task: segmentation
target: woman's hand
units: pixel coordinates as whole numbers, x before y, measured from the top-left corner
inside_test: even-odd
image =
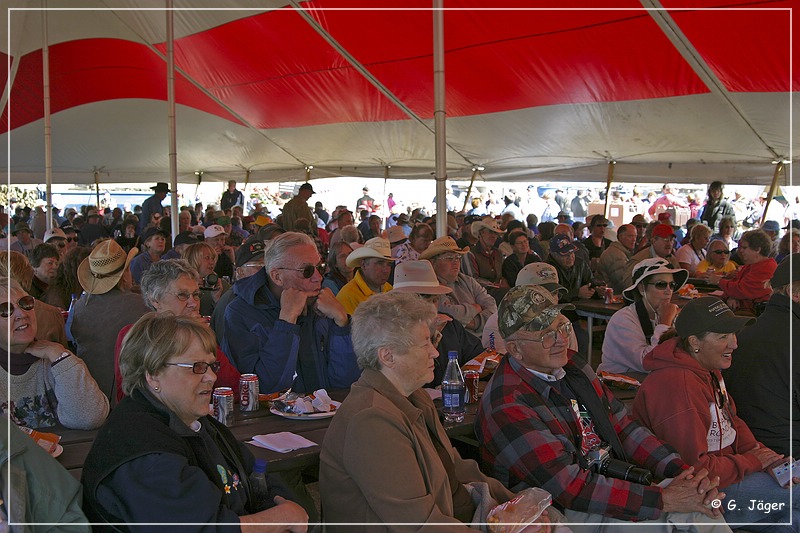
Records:
[[[59,344],[54,342],[43,340],[36,340],[28,346],[25,352],[38,358],[49,360],[51,363],[58,359],[66,350],[66,348]]]
[[[657,310],[659,318],[659,323],[670,327],[672,326],[679,311],[678,305],[673,304],[670,300],[666,300],[659,305]]]
[[[243,532],[254,533],[282,533],[286,532],[297,533],[305,533],[307,529],[308,515],[302,507],[277,495],[274,499],[275,507],[249,515],[240,516],[240,526]]]

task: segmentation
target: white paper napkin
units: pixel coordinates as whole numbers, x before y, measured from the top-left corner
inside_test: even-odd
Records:
[[[281,453],[287,453],[294,450],[307,447],[316,446],[316,443],[299,435],[289,432],[280,432],[278,433],[263,435],[255,435],[251,441],[248,441],[248,444],[272,450]]]

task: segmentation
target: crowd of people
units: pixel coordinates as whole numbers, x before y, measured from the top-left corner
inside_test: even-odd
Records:
[[[31,429],[99,429],[83,468],[79,490],[53,461],[35,470],[38,483],[50,478],[59,489],[46,516],[31,504],[21,521],[107,524],[160,523],[233,524],[249,531],[304,531],[320,518],[300,478],[269,476],[269,497],[258,502],[248,481],[255,460],[249,450],[207,412],[214,386],[238,387],[241,374],[256,374],[261,393],[350,389],[322,443],[318,476],[323,519],[346,531],[395,530],[394,523],[439,524],[448,532],[486,521],[487,502],[500,505],[528,487],[549,491],[554,505],[540,520],[569,523],[572,531],[614,531],[636,522],[668,530],[728,531],[729,527],[772,532],[793,531],[800,519],[792,481],[782,487],[769,473],[785,460],[795,442],[789,429],[800,411],[791,348],[800,326],[800,223],[747,225],[719,181],[709,185],[706,201],[693,207],[670,186],[615,227],[612,218],[588,212],[588,195],[580,190],[570,203],[561,190],[540,197],[542,220],[509,197],[495,217],[482,199],[446,214],[446,234],[437,234],[436,218],[418,209],[382,218],[366,186],[354,212],[342,204],[328,214],[307,181],[274,219],[257,206],[246,214],[244,197],[232,181],[217,205],[181,207],[177,234],[172,236],[166,183],[157,184],[137,215],[86,207],[36,238],[32,220],[9,219],[10,238],[0,258],[6,300],[2,307],[0,374],[9,382],[1,408],[14,424]],[[451,350],[462,364],[488,350],[503,356],[479,403],[475,427],[480,463],[462,457],[448,439],[427,389],[441,386]],[[627,302],[606,324],[598,372],[644,376],[630,411],[587,364],[590,331],[575,304],[608,297],[610,291]],[[674,295],[693,280],[720,291],[676,306]],[[751,499],[769,503],[773,512],[743,509]],[[647,474],[636,481],[618,473],[621,465]],[[691,214],[684,225],[674,223],[683,210]],[[13,426],[10,447],[20,446]]]

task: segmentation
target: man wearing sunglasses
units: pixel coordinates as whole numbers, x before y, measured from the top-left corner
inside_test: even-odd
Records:
[[[664,259],[670,263],[672,269],[680,269],[680,266],[673,252],[676,240],[676,236],[671,225],[667,223],[658,223],[653,228],[649,240],[650,246],[634,254],[626,264],[625,271],[624,286],[630,286],[633,281],[633,269],[637,264],[646,259],[655,259],[660,258]]]
[[[491,475],[513,490],[534,487],[543,487],[565,511],[567,522],[585,524],[579,531],[626,531],[630,521],[650,521],[664,525],[659,531],[670,531],[673,527],[690,530],[677,525],[700,522],[709,525],[701,531],[728,531],[719,511],[711,507],[711,501],[721,496],[716,489],[719,478],[711,479],[707,470],[695,472],[669,447],[660,442],[651,432],[630,418],[621,402],[602,384],[589,366],[574,358],[568,347],[571,324],[561,311],[573,306],[558,304],[556,295],[542,286],[525,285],[512,288],[501,302],[498,314],[499,331],[506,344],[507,355],[499,365],[480,402],[476,422],[476,433],[482,459],[491,467]],[[615,460],[652,472],[659,478],[673,478],[667,487],[628,481],[593,466],[593,459],[601,449]]]
[[[252,275],[235,283],[233,290],[236,296],[225,311],[225,331],[222,343],[223,350],[241,373],[254,373],[259,375],[261,393],[270,393],[289,389],[301,393],[310,392],[322,388],[348,388],[360,375],[350,337],[349,315],[328,289],[321,289],[322,276],[318,269],[320,258],[313,240],[307,235],[289,231],[268,242],[264,254],[264,267]]]

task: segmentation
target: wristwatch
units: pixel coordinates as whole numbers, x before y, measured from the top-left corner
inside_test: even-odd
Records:
[[[59,356],[56,360],[52,362],[51,366],[53,366],[72,355],[73,354],[69,351],[65,350]]]

